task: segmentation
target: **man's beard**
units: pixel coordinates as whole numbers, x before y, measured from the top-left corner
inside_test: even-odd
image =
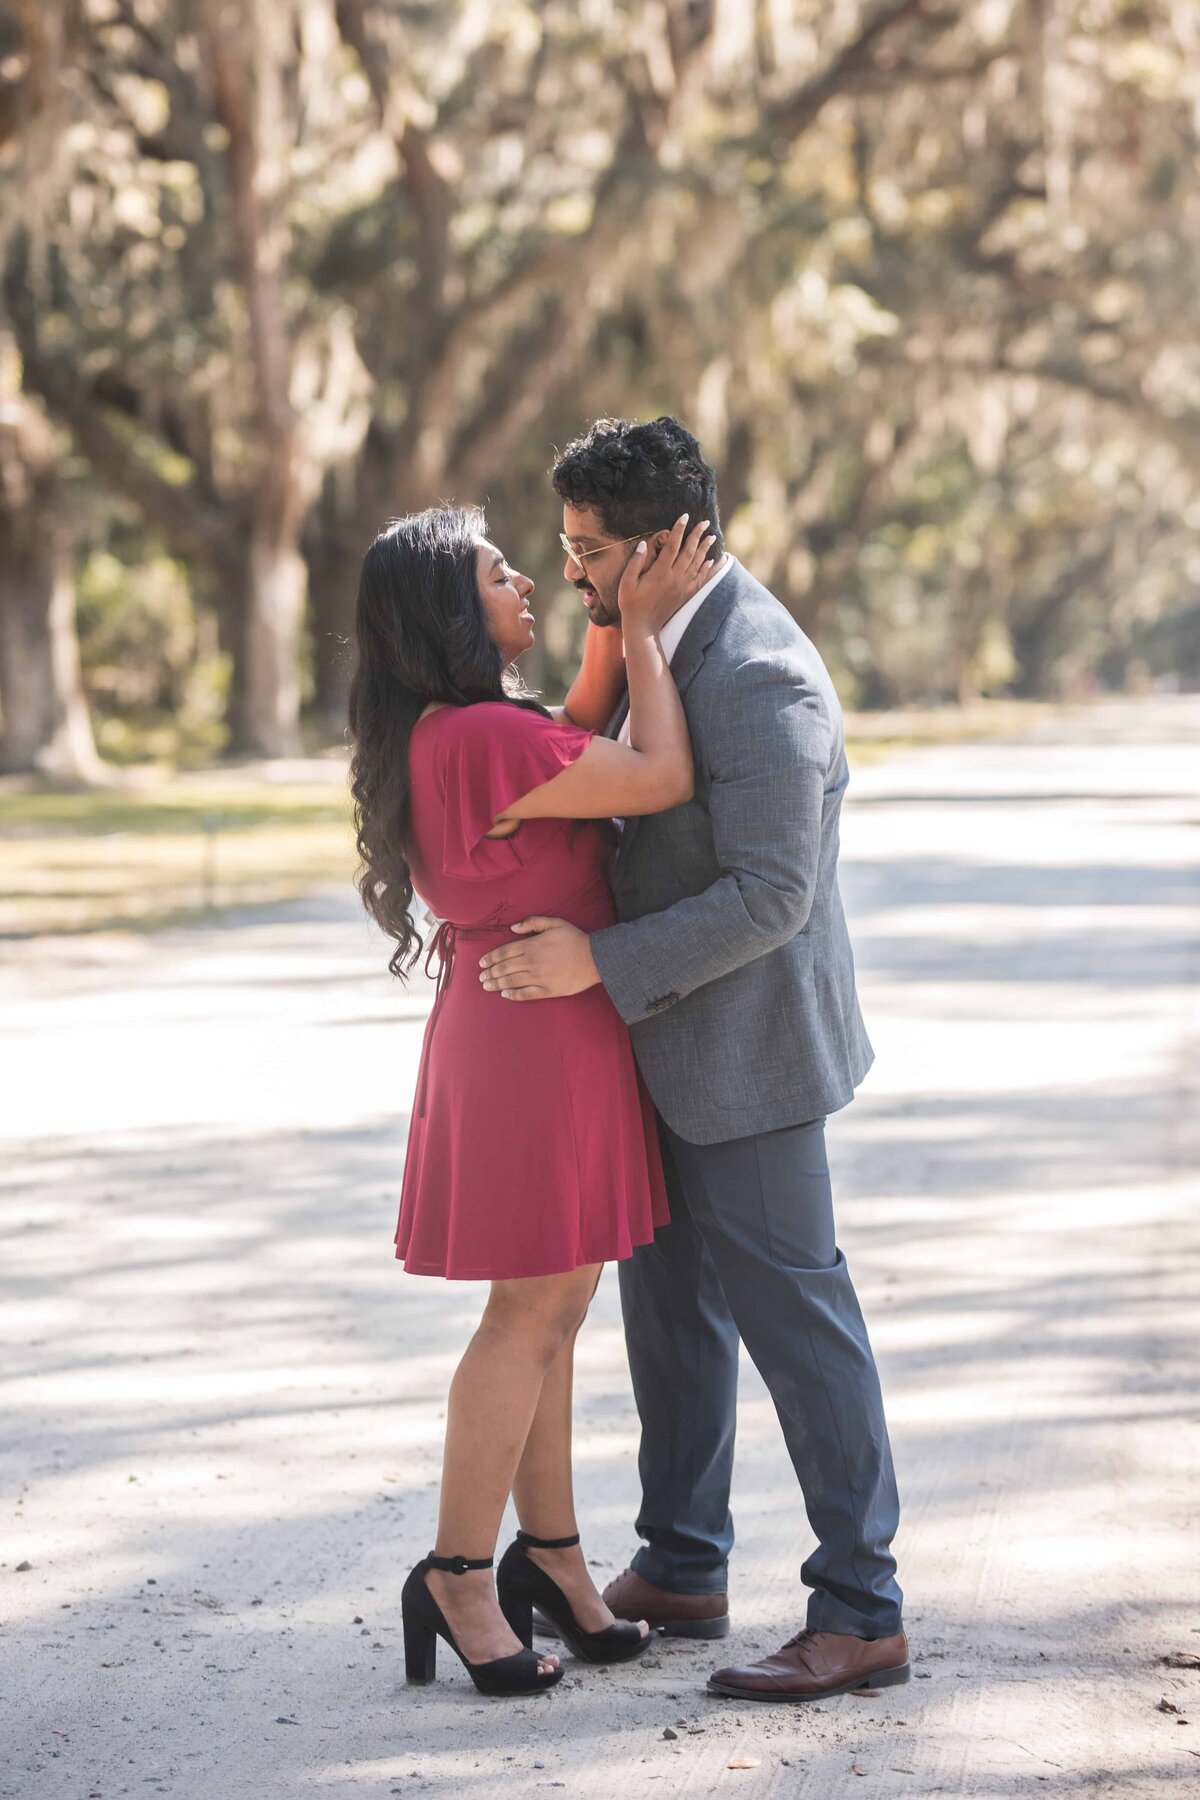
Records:
[[[592,598],[586,598],[584,602],[590,621],[599,627],[611,628],[620,626],[621,620],[620,610],[615,589],[611,596],[602,595],[592,584],[577,582],[573,584],[582,593],[585,588],[590,588]]]

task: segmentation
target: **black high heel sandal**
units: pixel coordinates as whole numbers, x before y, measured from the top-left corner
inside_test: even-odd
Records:
[[[527,1647],[532,1645],[532,1614],[534,1606],[553,1622],[576,1657],[593,1664],[624,1662],[640,1655],[649,1643],[651,1634],[643,1636],[635,1622],[619,1621],[597,1631],[587,1632],[579,1626],[566,1595],[552,1577],[526,1555],[527,1547],[554,1549],[574,1547],[580,1543],[579,1535],[548,1541],[519,1530],[514,1542],[505,1553],[497,1573],[497,1588],[501,1609],[512,1628]]]
[[[441,1557],[431,1553],[412,1569],[402,1589],[401,1602],[407,1680],[412,1684],[426,1685],[436,1678],[436,1641],[440,1635],[458,1656],[479,1692],[491,1696],[529,1694],[549,1689],[563,1677],[562,1665],[545,1674],[539,1670],[539,1657],[531,1650],[529,1639],[522,1639],[526,1647],[516,1653],[477,1664],[471,1663],[461,1651],[440,1607],[425,1584],[425,1573],[431,1569],[459,1574],[492,1566],[493,1558],[470,1560],[462,1556]]]

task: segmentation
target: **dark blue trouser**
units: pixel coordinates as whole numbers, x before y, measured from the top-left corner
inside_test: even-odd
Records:
[[[735,1430],[739,1336],[773,1398],[818,1547],[800,1571],[811,1590],[807,1622],[813,1628],[874,1638],[900,1630],[902,1598],[889,1546],[898,1522],[898,1501],[879,1381],[864,1322],[844,1258],[836,1246],[823,1119],[809,1123],[711,1145],[688,1144],[659,1121],[672,1221],[618,1266],[626,1337],[642,1432],[639,1462],[643,1501],[635,1528],[645,1541],[632,1562],[643,1578],[671,1592],[724,1592],[733,1533],[729,1504]]]

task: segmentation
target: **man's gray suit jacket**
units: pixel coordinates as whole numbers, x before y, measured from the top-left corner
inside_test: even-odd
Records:
[[[619,923],[590,935],[595,962],[606,990],[629,1026],[639,1066],[660,1115],[678,1136],[697,1145],[721,1142],[822,1117],[846,1104],[874,1060],[857,1002],[852,953],[837,882],[840,807],[848,778],[841,707],[820,655],[784,607],[735,560],[689,622],[671,666],[686,712],[695,766],[695,796],[682,807],[626,821],[612,875]],[[615,737],[628,710],[624,701],[606,730]]]

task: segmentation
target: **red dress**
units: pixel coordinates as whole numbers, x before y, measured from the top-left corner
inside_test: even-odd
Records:
[[[442,923],[428,951],[439,960],[437,996],[426,1028],[403,1179],[395,1252],[407,1271],[456,1279],[501,1279],[548,1275],[629,1255],[669,1218],[653,1109],[636,1067],[627,1029],[601,984],[575,996],[515,1003],[482,988],[478,963],[487,950],[516,941],[508,926],[533,913],[561,917],[589,932],[616,922],[604,868],[606,847],[599,827],[557,819],[525,820],[509,839],[486,839],[498,813],[582,755],[593,734],[503,702],[437,709],[416,723],[410,744],[414,887]]]

